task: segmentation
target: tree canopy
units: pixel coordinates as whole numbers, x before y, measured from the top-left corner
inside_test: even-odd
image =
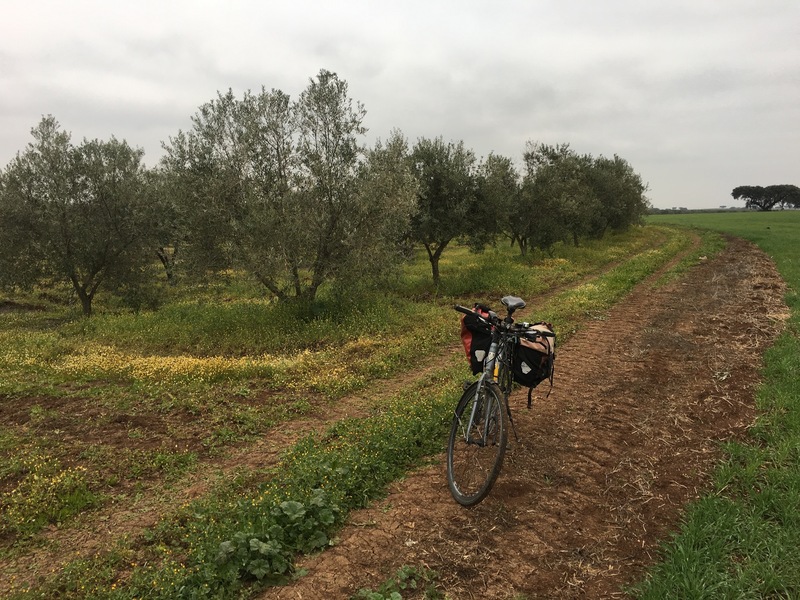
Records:
[[[746,208],[754,208],[763,211],[767,211],[771,210],[776,206],[783,208],[787,206],[800,207],[800,188],[794,185],[786,184],[763,186],[739,186],[733,189],[731,194],[734,199],[740,200],[744,200]]]
[[[612,158],[579,155],[566,144],[551,145],[529,142],[524,153],[525,172],[520,187],[519,203],[513,207],[508,221],[509,235],[518,244],[523,255],[530,248],[539,248],[547,252],[557,242],[570,239],[577,246],[584,237],[599,238],[609,229],[620,231],[640,222],[646,213],[649,204],[645,195],[647,187],[627,162],[616,155]]]
[[[409,172],[405,140],[398,134],[369,152],[363,144],[365,109],[349,97],[347,83],[323,69],[294,102],[280,90],[248,92],[239,100],[229,91],[201,107],[193,119],[193,129],[170,139],[162,165],[167,179],[172,180],[184,233],[180,243],[186,246],[196,269],[215,270],[232,265],[254,275],[275,297],[313,300],[321,284],[350,277],[376,278],[387,273],[400,255],[398,242],[414,209],[416,185]]]
[[[142,166],[142,152],[123,141],[85,141],[77,147],[51,116],[33,130],[34,142],[0,173],[0,245],[7,250],[0,258],[0,286],[30,286],[46,277],[69,280],[87,315],[98,289],[122,290],[137,288],[151,260],[158,256],[171,283],[182,277],[209,279],[233,269],[261,282],[269,298],[313,301],[322,285],[352,292],[354,286],[373,286],[387,278],[408,254],[408,242],[421,244],[427,253],[435,286],[440,282],[439,262],[444,251],[456,239],[477,252],[506,235],[524,256],[531,248],[549,252],[556,243],[578,243],[639,223],[647,210],[646,185],[624,158],[579,154],[565,144],[526,143],[521,172],[511,158],[491,153],[480,162],[463,141],[445,143],[442,138],[419,138],[411,149],[399,130],[370,148],[365,145],[364,107],[349,96],[347,83],[331,71],[321,70],[296,99],[277,89],[246,92],[238,97],[229,88],[198,108],[187,131],[179,131],[163,145],[165,153],[155,169]],[[763,209],[800,203],[796,186],[736,187],[733,197],[746,197],[749,205]]]
[[[53,116],[47,116],[32,130],[33,142],[9,164],[3,173],[0,194],[0,242],[5,251],[0,255],[0,281],[7,286],[30,287],[42,278],[68,280],[80,300],[84,315],[90,315],[95,294],[101,286],[117,289],[135,280],[141,267],[146,264],[150,232],[146,197],[143,193],[144,169],[141,163],[143,152],[113,138],[108,141],[90,140],[73,147],[70,134],[63,131]]]
[[[417,211],[412,220],[410,232],[411,238],[425,247],[431,266],[434,285],[440,283],[439,260],[446,247],[455,239],[469,234],[475,222],[472,213],[477,207],[477,194],[475,177],[476,159],[472,151],[465,148],[463,142],[446,143],[439,137],[434,139],[420,138],[414,146],[410,155],[411,169],[419,184],[417,199]]]

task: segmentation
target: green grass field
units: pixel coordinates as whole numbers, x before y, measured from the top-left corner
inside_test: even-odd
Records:
[[[688,509],[681,532],[664,547],[664,559],[633,592],[636,597],[647,599],[713,599],[800,598],[800,431],[800,263],[797,243],[800,238],[800,211],[762,213],[720,213],[652,216],[647,222],[706,228],[742,237],[756,243],[772,257],[790,288],[786,300],[792,311],[787,330],[765,356],[763,374],[764,382],[758,393],[759,420],[751,431],[751,443],[726,446],[727,457],[716,472],[713,491]]]

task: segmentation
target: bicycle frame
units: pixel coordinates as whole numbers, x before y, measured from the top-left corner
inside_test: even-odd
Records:
[[[492,341],[484,363],[484,370],[477,383],[476,396],[480,396],[481,389],[487,380],[497,383],[503,394],[504,406],[500,408],[506,410],[510,418],[510,411],[508,405],[508,399],[511,387],[509,374],[510,360],[507,356],[515,340],[515,336],[508,331],[495,327],[492,333]],[[465,430],[465,443],[477,443],[470,439],[469,433],[474,425],[480,403],[474,402],[472,408],[469,421]],[[479,445],[486,446],[489,432],[489,428],[485,426]]]

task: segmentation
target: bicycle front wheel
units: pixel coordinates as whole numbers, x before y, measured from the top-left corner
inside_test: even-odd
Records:
[[[467,388],[456,407],[448,443],[447,456],[447,475],[449,488],[454,499],[463,506],[474,506],[483,500],[491,489],[500,472],[507,443],[507,418],[502,394],[498,386],[492,382],[484,382],[478,394],[478,382]]]

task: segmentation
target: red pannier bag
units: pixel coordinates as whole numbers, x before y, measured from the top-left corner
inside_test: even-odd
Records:
[[[463,315],[461,319],[461,337],[463,346],[473,374],[477,374],[483,372],[485,357],[489,350],[491,343],[491,327],[478,319],[477,315],[488,318],[490,308],[476,303],[473,307],[474,315]]]

